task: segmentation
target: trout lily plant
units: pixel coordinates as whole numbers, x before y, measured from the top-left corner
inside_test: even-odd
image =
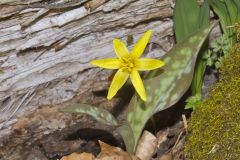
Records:
[[[143,52],[150,38],[152,31],[148,31],[144,34],[133,48],[133,50],[129,53],[126,47],[120,40],[116,39],[113,42],[115,51],[119,59],[115,59],[95,60],[91,63],[109,69],[118,69],[118,70],[109,89],[108,98],[111,99],[123,85],[130,75],[130,77],[137,92],[140,96],[133,96],[128,106],[124,121],[118,122],[114,115],[107,110],[96,106],[92,106],[85,104],[74,104],[61,110],[65,112],[76,113],[82,113],[90,115],[98,121],[107,125],[114,127],[115,131],[120,134],[124,141],[127,151],[132,154],[136,153],[138,142],[145,125],[153,115],[172,106],[183,96],[190,86],[193,76],[196,60],[199,52],[204,42],[207,38],[210,32],[216,24],[216,22],[210,26],[205,27],[192,34],[179,43],[176,44],[168,53],[164,55],[163,60],[164,62],[158,60],[139,58]],[[159,68],[159,69],[151,71],[147,74],[146,79],[142,81],[139,75],[138,71],[156,69],[154,68]],[[143,82],[146,87],[146,91],[148,95],[147,101]]]
[[[152,30],[148,30],[148,31],[144,33],[142,37],[141,37],[133,48],[131,52],[129,52],[127,48],[123,42],[118,39],[113,39],[113,44],[114,50],[118,58],[110,58],[99,60],[95,60],[91,61],[91,64],[104,68],[109,69],[118,69],[113,79],[109,89],[107,98],[110,100],[111,99],[115,96],[118,91],[124,84],[127,80],[130,76],[130,78],[135,89],[138,94],[143,101],[147,100],[146,92],[141,78],[138,71],[144,71],[156,69],[162,67],[164,64],[164,62],[160,60],[147,58],[139,58],[143,53],[147,45],[152,33]]]

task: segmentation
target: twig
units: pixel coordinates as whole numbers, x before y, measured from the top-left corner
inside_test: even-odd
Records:
[[[182,116],[185,132],[186,130],[186,134],[188,134],[188,126],[186,117],[183,113]]]
[[[185,131],[181,131],[180,134],[179,134],[177,139],[174,145],[171,150],[173,150],[177,145],[180,140],[181,137],[184,132]]]
[[[174,145],[171,150],[172,150],[176,147],[179,142],[182,135],[183,135],[185,129],[186,134],[188,134],[188,128],[186,116],[183,114],[182,115],[183,123],[184,127],[184,131],[183,129],[178,136],[178,137]]]

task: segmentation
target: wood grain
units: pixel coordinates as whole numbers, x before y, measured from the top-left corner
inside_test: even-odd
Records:
[[[116,99],[110,102],[106,100],[105,96],[100,96],[93,91],[106,93],[109,83],[108,79],[112,72],[107,70],[102,70],[89,64],[90,60],[111,57],[115,57],[112,45],[112,39],[119,38],[126,43],[129,36],[133,37],[133,45],[146,30],[151,29],[154,31],[148,47],[144,56],[159,58],[173,46],[172,15],[172,2],[168,0],[90,0],[76,0],[72,1],[62,0],[47,1],[41,0],[27,0],[23,1],[15,0],[1,0],[0,5],[0,93],[0,147],[0,157],[6,158],[10,156],[14,159],[23,159],[21,151],[32,145],[37,141],[41,140],[45,136],[54,136],[54,133],[62,132],[62,137],[84,126],[98,127],[95,121],[86,120],[81,116],[59,113],[58,109],[67,105],[78,102],[93,104],[110,110],[115,107],[121,102],[131,97],[123,98],[120,93]],[[53,7],[44,7],[48,3]],[[24,147],[26,141],[29,145]],[[49,112],[46,116],[42,113]]]

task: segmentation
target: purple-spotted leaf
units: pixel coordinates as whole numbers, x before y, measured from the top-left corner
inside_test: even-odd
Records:
[[[114,116],[108,111],[104,109],[97,107],[92,106],[85,104],[74,104],[74,105],[66,107],[60,111],[64,112],[77,113],[81,113],[89,115],[98,121],[104,124],[106,124],[112,126],[117,126],[118,124],[118,123]]]
[[[127,147],[130,153],[134,153],[135,151],[138,140],[146,123],[152,115],[162,110],[164,110],[170,107],[178,101],[188,89],[190,85],[192,80],[195,63],[198,53],[203,43],[212,29],[216,25],[214,24],[208,27],[201,29],[197,32],[179,43],[172,49],[167,53],[163,60],[166,65],[162,69],[162,71],[157,70],[150,72],[149,77],[155,77],[145,80],[144,82],[148,96],[146,102],[143,102],[136,94],[132,99],[128,107],[128,111],[126,116],[126,124],[129,125],[129,132],[133,133],[119,132],[123,138],[127,137],[126,141],[129,139],[134,139],[134,143]],[[132,137],[127,136],[123,134],[132,135],[134,136]]]
[[[133,137],[133,133],[129,125],[127,124],[120,124],[122,125],[118,127],[116,131],[121,135],[124,141],[127,151],[133,150],[131,149],[134,148],[134,144],[136,143],[134,138]]]

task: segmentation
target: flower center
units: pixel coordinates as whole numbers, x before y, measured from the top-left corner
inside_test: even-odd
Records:
[[[132,70],[135,66],[135,61],[130,57],[125,57],[127,58],[122,58],[123,64],[122,62],[121,68],[124,72],[128,72],[129,74],[133,71]]]

